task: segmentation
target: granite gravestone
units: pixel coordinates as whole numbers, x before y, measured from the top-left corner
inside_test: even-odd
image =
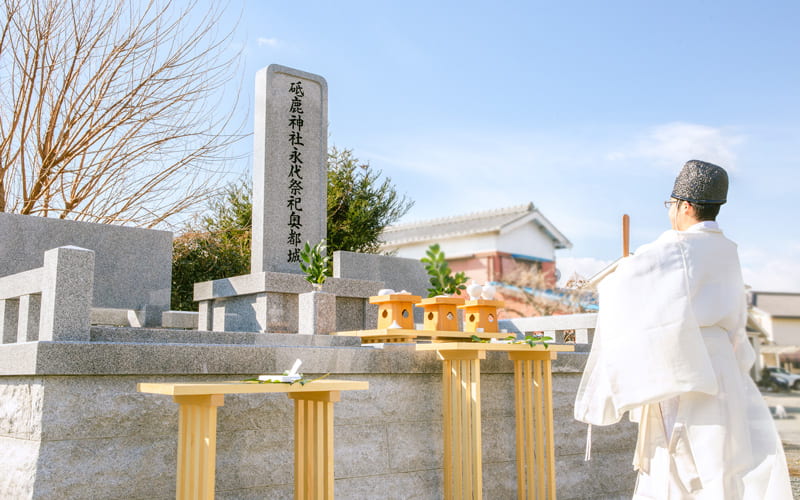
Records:
[[[306,242],[315,244],[326,237],[327,219],[327,83],[321,76],[274,64],[256,74],[256,103],[254,133],[253,219],[251,274],[194,284],[194,300],[199,302],[198,328],[202,330],[298,333],[300,311],[297,297],[312,290],[299,267],[300,251]],[[367,321],[367,298],[384,286],[381,282],[356,279],[331,278],[325,283],[324,291],[335,294],[336,330],[362,329]]]
[[[273,64],[258,72],[256,78],[256,104],[254,134],[253,219],[251,273],[269,272],[299,273],[299,253],[306,241],[315,244],[326,237],[327,183],[327,83],[323,77],[284,66]]]

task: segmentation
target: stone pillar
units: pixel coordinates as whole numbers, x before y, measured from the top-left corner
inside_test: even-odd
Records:
[[[204,331],[208,331],[212,330],[213,326],[212,320],[213,312],[213,300],[201,300],[199,304],[198,327],[197,325],[198,330]]]
[[[94,264],[94,251],[72,246],[66,246],[50,250],[45,252],[42,281],[41,312],[39,335],[39,341],[90,341],[90,315],[93,292]]]
[[[221,332],[226,330],[225,326],[227,310],[226,305],[228,301],[225,299],[221,299],[213,301],[211,309],[212,313],[211,330]]]
[[[298,333],[308,335],[320,335],[329,334],[336,331],[336,295],[320,291],[313,291],[299,294],[299,322]]]

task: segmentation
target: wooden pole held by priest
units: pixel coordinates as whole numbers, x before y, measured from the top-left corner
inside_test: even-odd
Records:
[[[624,214],[622,220],[622,225],[623,247],[623,252],[622,256],[625,257],[629,256],[630,252],[629,251],[630,219],[628,214]]]

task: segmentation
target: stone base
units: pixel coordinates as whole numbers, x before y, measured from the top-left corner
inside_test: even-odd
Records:
[[[171,327],[163,322],[163,316],[180,312],[178,311],[166,311],[163,307],[145,306],[144,309],[137,310],[127,309],[101,308],[92,308],[90,312],[90,324],[95,325],[118,326],[143,327]],[[193,329],[197,328],[195,319]],[[187,314],[194,314],[196,317],[196,313],[184,313]]]
[[[317,291],[305,293],[299,295],[299,326],[298,333],[306,335],[326,335],[337,331],[336,299],[335,295],[329,293]]]
[[[202,330],[225,331],[240,331],[278,333],[297,333],[299,329],[299,306],[298,295],[313,291],[312,285],[306,281],[303,275],[271,272],[264,272],[195,284],[194,300],[200,302],[198,328]],[[335,295],[337,324],[334,329],[340,331],[374,328],[376,317],[367,299],[383,287],[383,282],[338,278],[329,278],[322,290]]]
[[[169,328],[193,330],[198,330],[198,312],[182,311],[163,311],[161,319],[161,326],[164,328]]]

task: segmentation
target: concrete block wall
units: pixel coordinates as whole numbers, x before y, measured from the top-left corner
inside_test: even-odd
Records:
[[[370,390],[345,392],[335,407],[335,485],[337,498],[438,499],[442,496],[441,364],[433,352],[415,352],[413,345],[388,345],[383,349],[360,346],[355,338],[318,336],[249,334],[94,327],[89,342],[43,342],[0,346],[0,465],[0,498],[22,499],[45,498],[161,499],[174,498],[177,436],[177,406],[169,396],[136,393],[137,382],[238,380],[264,373],[278,373],[288,368],[297,357],[303,360],[302,372],[309,374],[331,373],[331,377],[370,381]],[[218,413],[217,462],[217,499],[291,499],[293,468],[293,405],[285,395],[228,395]],[[554,396],[558,498],[630,498],[635,478],[630,466],[635,440],[635,427],[628,423],[594,430],[593,461],[583,462],[586,427],[572,420],[572,405],[586,353],[561,354],[554,365]],[[481,365],[484,499],[516,499],[512,365],[502,353],[491,353]]]

